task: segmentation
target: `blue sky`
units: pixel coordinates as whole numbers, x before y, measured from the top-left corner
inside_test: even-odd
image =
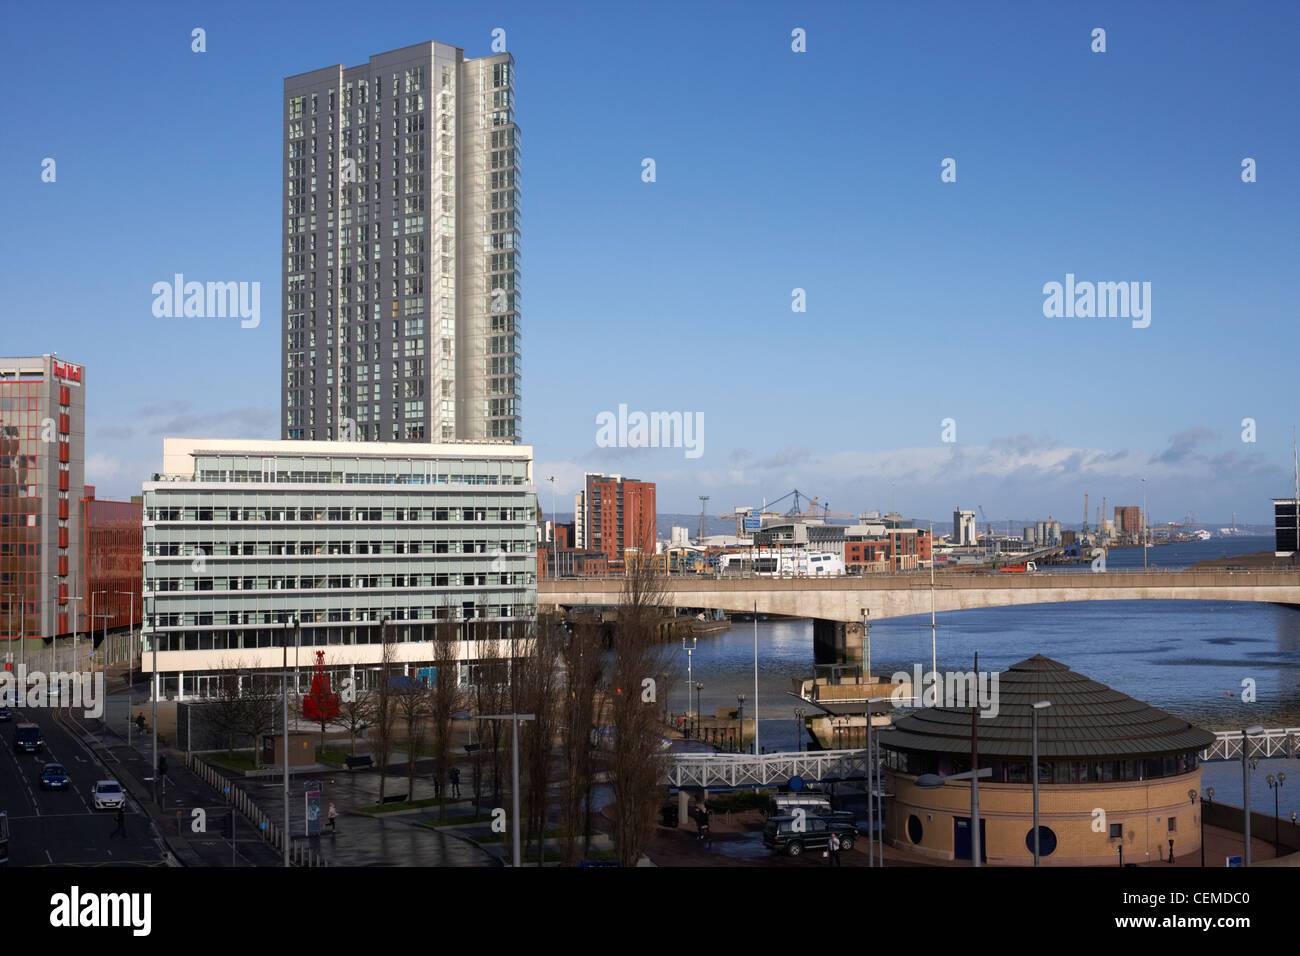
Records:
[[[88,480],[108,495],[127,496],[160,465],[163,434],[279,437],[280,150],[282,77],[435,38],[483,56],[500,26],[517,61],[517,112],[523,135],[523,437],[535,447],[544,508],[550,511],[548,474],[567,495],[589,469],[659,481],[661,511],[695,511],[702,493],[721,511],[799,488],[844,511],[889,506],[935,518],[981,503],[989,517],[1080,517],[1083,493],[1134,504],[1148,475],[1154,519],[1270,520],[1269,496],[1289,494],[1297,371],[1295,317],[1300,181],[1294,45],[1300,10],[1294,3],[1008,4],[442,4],[306,4],[73,4],[54,16],[33,4],[10,7],[0,48],[11,75],[0,155],[0,188],[9,227],[0,238],[3,354],[53,352],[88,365]],[[244,330],[237,320],[154,318],[150,287],[173,275],[262,283],[262,325]],[[595,417],[620,405],[704,414],[704,454],[688,460],[681,449],[597,448]],[[1070,273],[1082,280],[1151,282],[1151,326],[1137,330],[1124,318],[1044,318],[1042,286]],[[192,28],[207,30],[207,53],[190,52]],[[1257,160],[1258,182],[1241,182],[1242,158]],[[57,160],[57,182],[41,182],[42,158]],[[956,159],[957,182],[940,182],[940,162]],[[791,312],[792,289],[806,289],[807,312]],[[1090,51],[1093,28],[1106,29],[1106,53]],[[807,52],[791,51],[793,28],[807,30]],[[956,420],[956,443],[941,442],[942,419]],[[1240,440],[1246,417],[1257,421],[1257,442]],[[656,182],[642,182],[643,158],[656,160]]]

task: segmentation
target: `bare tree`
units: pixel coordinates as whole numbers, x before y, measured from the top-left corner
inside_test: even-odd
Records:
[[[210,684],[213,692],[200,711],[202,725],[210,732],[221,737],[225,742],[228,753],[233,753],[235,736],[240,732],[241,685],[239,673],[240,663],[224,657],[219,663],[217,676]],[[254,742],[255,750],[257,742],[255,738]]]
[[[378,684],[372,693],[373,745],[372,749],[375,762],[379,766],[380,778],[379,803],[384,802],[388,765],[395,742],[395,713],[393,689],[390,683],[395,671],[395,649],[388,639],[389,617],[384,617],[381,622],[381,663]]]
[[[243,687],[239,694],[239,703],[234,723],[239,732],[252,737],[253,766],[261,768],[261,736],[277,729],[281,720],[281,712],[283,689],[278,687],[271,676],[254,672],[244,676]]]
[[[457,634],[455,622],[445,618],[436,624],[433,650],[436,679],[430,702],[429,714],[435,761],[435,792],[442,793],[446,785],[453,729],[453,715],[462,709],[463,694],[456,679],[457,655]],[[445,801],[440,801],[439,818],[445,819]]]
[[[374,722],[374,695],[370,691],[359,691],[353,688],[340,695],[339,713],[334,723],[349,733],[351,748],[351,756],[355,757],[357,737]]]
[[[532,628],[528,649],[516,662],[518,692],[515,713],[532,713],[533,719],[520,724],[521,799],[525,844],[535,836],[538,848],[538,866],[542,865],[551,775],[551,752],[558,729],[558,704],[561,685],[560,661],[563,649],[558,617],[551,613],[541,613]]]
[[[482,629],[478,635],[478,667],[473,689],[474,711],[478,714],[504,714],[510,705],[508,673],[509,665],[500,629],[487,640]],[[486,750],[490,758],[491,794],[494,807],[501,803],[502,758],[501,747],[504,721],[488,721],[476,722],[480,755]],[[481,795],[482,780],[477,759],[475,765],[475,790],[476,812]]]
[[[594,781],[593,734],[601,722],[605,695],[598,693],[605,677],[605,641],[600,623],[593,617],[581,616],[571,625],[564,660],[564,696],[560,716],[564,750],[565,785],[563,815],[566,836],[565,865],[576,865],[580,856],[578,834],[582,833],[581,856],[590,851],[591,813],[591,791]]]
[[[614,797],[613,842],[621,865],[634,867],[651,838],[669,759],[662,747],[663,736],[658,699],[669,694],[674,661],[672,652],[660,641],[660,627],[665,616],[664,576],[654,561],[654,526],[649,521],[637,529],[641,552],[630,557],[613,640],[609,700],[613,737],[610,743],[609,772]]]
[[[415,676],[409,676],[404,679],[396,678],[391,682],[396,685],[392,692],[395,713],[405,726],[406,731],[407,771],[407,800],[414,800],[414,783],[416,768],[427,734],[431,700],[430,688]]]

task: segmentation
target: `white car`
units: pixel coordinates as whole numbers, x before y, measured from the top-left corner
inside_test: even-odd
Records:
[[[125,794],[120,784],[114,780],[99,780],[94,786],[92,794],[94,809],[99,810],[107,809],[112,810],[124,807],[126,799]]]

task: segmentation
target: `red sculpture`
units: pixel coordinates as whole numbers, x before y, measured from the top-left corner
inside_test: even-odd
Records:
[[[339,695],[331,690],[329,677],[324,668],[325,651],[316,651],[317,662],[314,670],[310,692],[304,696],[302,703],[302,714],[307,719],[320,722],[334,719],[340,714]]]

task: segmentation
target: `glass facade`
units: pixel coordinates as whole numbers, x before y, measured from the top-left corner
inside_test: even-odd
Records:
[[[456,456],[363,454],[363,444],[335,443],[340,454],[226,455],[195,451],[192,473],[148,483],[144,495],[144,617],[146,641],[161,652],[212,651],[199,673],[217,670],[217,657],[281,645],[291,620],[300,623],[300,646],[364,647],[381,643],[379,621],[390,619],[389,641],[426,643],[450,626],[458,640],[470,641],[502,635],[536,617],[536,494],[530,482],[531,450],[517,445],[508,456],[475,456],[473,446],[453,446]],[[160,672],[183,670],[178,661],[159,660]],[[193,675],[197,667],[191,659],[184,667]]]
[[[42,546],[41,536],[44,445],[41,440],[41,422],[47,411],[41,408],[42,381],[0,381],[0,638],[11,639],[20,636],[25,621],[27,634],[40,634],[39,604],[41,600]]]
[[[1124,781],[1142,781],[1191,773],[1198,768],[1200,751],[1132,759],[1078,760],[1039,760],[1039,784],[1082,784]],[[938,754],[901,751],[885,748],[886,765],[892,770],[911,775],[932,773],[944,776],[971,770],[970,758]],[[991,778],[981,778],[981,783],[1031,783],[1028,760],[1014,761],[981,758],[980,767],[992,769]]]

